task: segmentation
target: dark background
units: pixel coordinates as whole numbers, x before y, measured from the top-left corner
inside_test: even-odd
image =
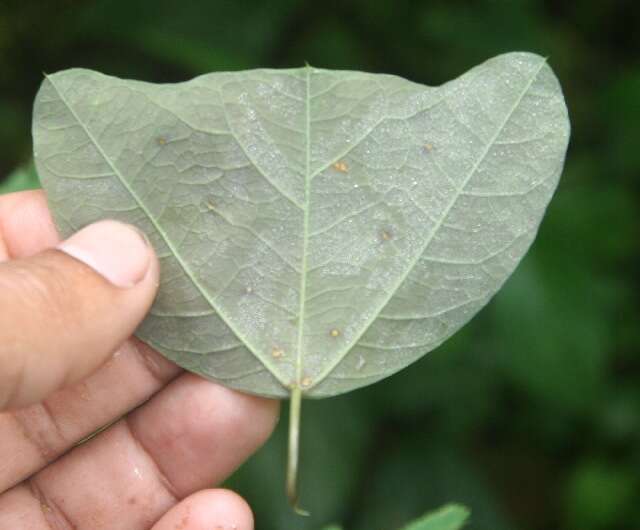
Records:
[[[0,185],[0,192],[37,185],[27,166],[31,157],[30,109],[43,73],[75,66],[94,68],[110,74],[153,81],[180,81],[208,71],[261,67],[317,66],[391,73],[431,85],[441,84],[497,53],[526,49],[548,57],[564,88],[573,128],[565,172],[533,249],[499,295],[467,326],[446,344],[385,382],[338,398],[303,404],[302,501],[314,516],[305,520],[291,515],[283,495],[286,417],[271,441],[229,483],[253,504],[259,530],[316,529],[331,521],[344,523],[346,530],[389,530],[449,500],[464,503],[473,509],[472,529],[637,530],[640,526],[640,311],[638,302],[640,134],[640,8],[638,2],[448,1],[439,2],[354,0],[341,2],[249,1],[75,0],[34,2],[0,0],[0,176],[27,167]]]

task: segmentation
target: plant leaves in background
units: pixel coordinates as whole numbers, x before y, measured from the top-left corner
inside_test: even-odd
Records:
[[[451,504],[443,507],[435,511],[428,513],[406,526],[403,530],[457,530],[461,529],[469,517],[469,510],[459,505]],[[342,530],[342,528],[336,525],[325,527],[324,530]]]
[[[461,506],[452,504],[443,507],[436,511],[432,512],[413,522],[404,528],[404,530],[459,530],[469,518],[469,510]]]
[[[468,321],[498,290],[530,246],[562,170],[569,133],[567,112],[558,81],[542,57],[516,52],[491,59],[457,79],[434,89],[393,76],[306,68],[208,74],[180,84],[159,85],[119,79],[76,68],[47,77],[34,103],[34,157],[55,218],[63,236],[105,216],[136,224],[149,235],[162,263],[161,287],[154,306],[136,334],[182,367],[237,389],[268,396],[292,396],[291,467],[295,468],[301,395],[320,398],[345,392],[389,376],[436,347]]]
[[[40,188],[38,176],[36,172],[34,164],[31,162],[18,168],[9,175],[6,180],[0,184],[0,194],[10,193]]]

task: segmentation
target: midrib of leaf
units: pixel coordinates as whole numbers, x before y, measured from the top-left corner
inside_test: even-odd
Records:
[[[108,165],[110,166],[114,174],[132,197],[136,203],[148,218],[180,265],[186,275],[206,301],[222,320],[252,353],[286,389],[289,385],[284,381],[272,365],[256,353],[257,350],[253,347],[243,334],[237,330],[211,297],[198,281],[186,262],[182,258],[171,242],[167,235],[141,199],[135,192],[110,158],[102,148],[97,140],[55,84],[51,76],[46,76],[60,99],[64,104]]]
[[[310,147],[311,143],[310,130],[311,115],[310,111],[311,93],[310,89],[311,75],[311,68],[308,64],[305,69],[306,81],[305,118],[305,172],[303,220],[303,238],[301,272],[299,309],[297,347],[296,358],[296,385],[301,386],[302,374],[302,366],[303,356],[302,351],[304,331],[307,277],[307,260],[309,236],[310,187],[311,178],[310,163]]]
[[[329,375],[357,343],[371,326],[411,272],[429,246],[463,191],[482,163],[502,132],[508,122],[537,78],[547,60],[542,60],[539,66],[530,78],[492,137],[487,143],[484,149],[468,173],[456,189],[449,203],[425,240],[424,244],[410,263],[405,272],[389,290],[389,294],[385,297],[376,310],[357,335],[343,351],[336,355],[333,359],[318,376],[315,383],[319,383]]]
[[[308,64],[305,69],[306,85],[305,114],[305,138],[306,144],[305,159],[303,225],[303,238],[298,321],[298,331],[295,370],[295,379],[290,386],[290,403],[286,487],[287,496],[294,511],[302,515],[309,514],[298,506],[297,478],[298,474],[302,388],[302,367],[303,355],[302,351],[304,332],[307,276],[307,260],[309,233],[310,187],[310,146],[311,142],[310,133],[310,100],[310,86],[312,69]]]

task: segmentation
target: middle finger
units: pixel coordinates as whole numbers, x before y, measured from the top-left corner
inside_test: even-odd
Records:
[[[222,481],[265,441],[274,428],[279,403],[275,401],[239,393],[191,374],[184,374],[132,414],[46,468],[31,479],[0,496],[0,527],[39,529],[66,527],[82,530],[113,529],[145,530],[180,500],[197,490]]]

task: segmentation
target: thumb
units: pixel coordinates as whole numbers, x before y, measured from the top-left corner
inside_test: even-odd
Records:
[[[134,331],[150,307],[158,286],[158,262],[152,249],[144,236],[133,227],[114,221],[100,221],[81,230],[57,247],[32,257],[0,264],[0,408],[19,407],[41,400],[56,389],[84,378],[101,365]]]

